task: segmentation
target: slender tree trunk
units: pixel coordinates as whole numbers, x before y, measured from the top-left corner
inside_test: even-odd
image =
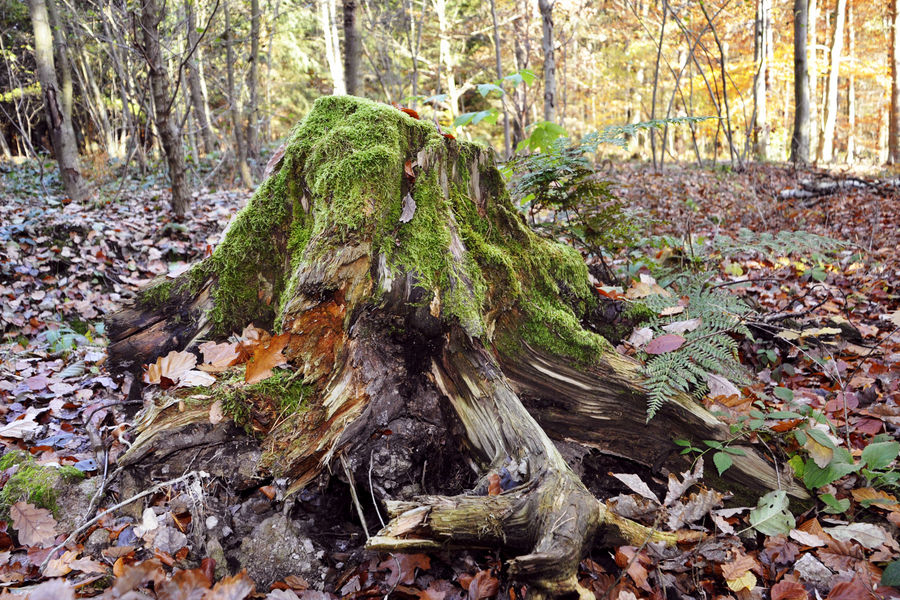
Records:
[[[790,159],[794,163],[808,163],[810,155],[810,93],[807,50],[808,6],[806,0],[794,0],[794,80],[795,110]]]
[[[818,147],[821,130],[818,102],[818,83],[819,79],[818,58],[817,30],[818,16],[819,12],[816,0],[808,0],[807,24],[808,80],[809,93],[810,149],[810,160],[814,160],[816,151]]]
[[[492,20],[494,45],[495,49],[495,59],[496,75],[498,79],[502,79],[503,75],[501,56],[501,46],[495,0],[490,0],[490,5]],[[505,96],[503,100],[504,138],[504,144],[505,158],[511,157],[510,136],[510,127],[508,110],[507,110]]]
[[[68,127],[72,128],[72,112],[74,97],[74,89],[72,73],[72,67],[68,51],[67,36],[63,26],[55,0],[46,0],[49,20],[53,38],[54,53],[56,69],[60,75],[61,95],[61,102],[64,118],[68,123]]]
[[[259,86],[258,78],[260,54],[259,50],[260,34],[260,11],[259,0],[251,0],[251,22],[250,39],[251,45],[249,61],[250,65],[247,77],[248,99],[246,110],[246,124],[247,132],[246,137],[247,155],[252,158],[257,158],[259,154],[259,96],[258,92]]]
[[[769,67],[769,53],[768,42],[770,38],[771,0],[757,0],[757,8],[754,29],[754,55],[757,71],[754,80],[754,113],[753,136],[753,153],[758,160],[768,160],[768,146],[769,128],[767,108],[767,74]]]
[[[826,117],[822,136],[820,158],[827,163],[832,162],[834,157],[834,138],[838,107],[838,94],[840,63],[843,48],[844,30],[844,24],[846,16],[847,0],[837,0],[837,6],[835,12],[833,39],[831,47],[829,73],[827,87]]]
[[[65,111],[62,105],[62,96],[57,79],[54,61],[53,36],[50,28],[47,7],[44,0],[30,0],[30,11],[34,34],[34,48],[37,74],[41,87],[44,103],[44,112],[61,178],[68,197],[75,202],[82,202],[88,195],[87,189],[80,172],[77,144],[70,119],[65,119]]]
[[[846,159],[848,164],[854,164],[856,151],[855,144],[856,108],[855,68],[851,68],[850,72],[848,88],[848,124],[847,147]],[[848,48],[848,57],[852,65],[855,60],[855,39],[853,5],[848,3],[847,12]]]
[[[158,28],[162,18],[161,12],[155,0],[142,0],[142,9],[140,26],[143,33],[143,53],[148,65],[154,108],[155,121],[162,148],[167,160],[172,197],[171,205],[176,218],[182,219],[190,206],[190,194],[187,183],[183,145],[179,128],[172,114],[174,103],[170,95],[171,90],[168,75],[163,61]]]
[[[900,164],[900,0],[892,0],[890,5],[891,35],[891,48],[890,52],[891,74],[891,91],[888,132],[888,164]]]
[[[451,32],[446,0],[432,0],[438,21],[440,35],[439,48],[439,60],[438,87],[441,83],[441,69],[445,72],[447,84],[448,102],[452,118],[460,111],[459,100],[461,93],[457,86],[455,75],[455,69],[456,63],[451,52],[450,41]]]
[[[544,84],[544,121],[556,122],[557,95],[556,78],[556,65],[554,51],[554,29],[552,12],[553,6],[553,0],[538,0],[539,8],[542,20],[542,41]]]
[[[347,95],[357,95],[359,82],[360,43],[361,43],[357,22],[358,0],[342,0],[344,42],[344,71]]]
[[[517,71],[528,68],[530,55],[530,39],[528,32],[527,10],[523,6],[522,16],[514,20],[513,25],[515,34],[514,39],[514,53]],[[516,86],[513,101],[514,111],[512,141],[511,147],[515,148],[525,139],[525,130],[527,123],[527,89],[524,83]]]
[[[420,20],[416,20],[414,16],[412,0],[404,0],[404,6],[409,22],[409,28],[406,35],[407,39],[407,43],[411,58],[412,69],[410,75],[411,92],[413,97],[418,96],[419,69],[418,67],[420,46],[422,29]],[[411,105],[415,106],[415,99]]]
[[[226,76],[228,99],[235,144],[237,166],[243,185],[248,188],[252,188],[253,184],[252,178],[247,160],[246,150],[241,117],[241,104],[239,98],[239,93],[235,88],[234,66],[235,60],[233,45],[234,41],[234,35],[231,26],[230,4],[228,0],[224,0],[225,26],[226,62],[227,60]]]
[[[193,111],[203,144],[204,153],[209,153],[215,150],[215,138],[209,120],[209,109],[201,85],[199,67],[198,67],[201,51],[194,10],[194,0],[185,0],[184,5],[187,41],[189,51],[193,48],[193,55],[186,63],[186,77]]]
[[[665,27],[668,14],[668,4],[666,0],[662,1],[662,14],[660,26],[660,31],[654,70],[654,74],[651,105],[650,120],[656,120],[656,110],[659,82],[659,78],[662,55],[662,50],[665,33]],[[649,135],[653,167],[656,169],[658,165],[656,147],[656,131],[654,127],[646,131]]]
[[[318,0],[319,18],[320,27],[322,27],[325,44],[326,59],[332,79],[334,95],[346,95],[345,79],[340,54],[340,46],[336,26],[336,11],[335,0]]]

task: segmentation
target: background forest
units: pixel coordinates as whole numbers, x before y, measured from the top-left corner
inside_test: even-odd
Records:
[[[898,160],[898,110],[896,1],[849,0],[676,2],[640,0],[577,1],[333,0],[251,0],[31,1],[1,0],[0,151],[5,157],[34,157],[56,145],[75,145],[94,175],[125,166],[146,172],[150,160],[167,156],[177,213],[183,212],[186,186],[229,174],[252,186],[265,145],[282,137],[320,95],[349,93],[410,107],[464,137],[488,142],[508,157],[527,136],[582,135],[609,125],[626,125],[668,117],[711,116],[720,118],[631,136],[621,155],[654,161],[728,161],[734,168],[751,159],[877,165]],[[46,119],[40,84],[53,88],[65,132],[70,121],[74,142],[57,142]],[[805,148],[794,157],[790,149],[795,129]],[[81,195],[76,186],[66,188],[73,199]]]
[[[0,598],[246,598],[321,600],[380,597],[415,600],[520,599],[561,582],[559,598],[780,600],[893,598],[900,585],[900,223],[900,0],[0,0]],[[533,497],[514,456],[523,447],[585,500],[574,515],[615,514],[647,535],[593,544],[593,525],[546,514],[544,501],[485,549],[419,551],[378,531],[385,509],[422,494],[461,494],[479,504]],[[457,357],[479,358],[510,392],[503,407],[516,437],[475,480],[472,440],[497,438],[499,418],[466,416],[435,379],[437,366],[469,385]],[[563,525],[586,546],[554,560],[554,577],[516,578],[510,567],[521,521],[556,532]],[[432,301],[381,302],[329,276],[389,274]],[[339,453],[279,452],[312,439],[324,450],[326,428],[359,444]],[[367,405],[381,421],[341,427],[359,399],[394,403]],[[450,410],[472,428],[465,443]],[[339,415],[333,431],[316,420]]]

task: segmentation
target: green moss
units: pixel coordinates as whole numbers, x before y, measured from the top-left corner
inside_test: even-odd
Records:
[[[294,377],[291,371],[276,371],[271,377],[255,384],[246,385],[239,381],[219,388],[214,392],[213,397],[222,401],[223,412],[232,418],[237,425],[249,430],[254,410],[272,410],[279,414],[294,414],[302,412],[306,409],[306,402],[313,393],[313,387],[303,384],[301,379]]]
[[[17,468],[0,491],[0,512],[5,515],[8,510],[9,506],[19,501],[25,501],[39,507],[49,509],[55,514],[59,513],[57,500],[61,483],[84,478],[82,471],[70,466],[56,467],[39,465],[30,457],[20,452],[5,454],[0,461],[0,469],[7,469],[17,465]]]
[[[138,300],[139,304],[149,307],[158,307],[164,305],[171,299],[173,286],[173,280],[168,279],[164,279],[156,283],[152,283],[146,288],[142,290],[138,293]]]
[[[623,317],[635,325],[641,323],[645,322],[656,316],[656,313],[641,302],[628,302],[623,312]]]

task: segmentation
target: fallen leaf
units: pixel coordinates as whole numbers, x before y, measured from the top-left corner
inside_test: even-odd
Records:
[[[177,383],[176,388],[185,387],[196,387],[209,386],[216,382],[216,378],[215,377],[203,371],[195,370],[191,370],[182,374]]]
[[[53,518],[49,510],[38,508],[29,503],[20,501],[11,505],[9,511],[13,522],[13,526],[17,531],[20,544],[27,546],[38,546],[47,547],[53,543],[57,534],[56,529],[57,523]]]
[[[26,600],[75,600],[74,588],[61,579],[56,579],[42,583],[30,591]]]
[[[254,351],[252,358],[247,362],[245,377],[245,383],[252,384],[264,380],[272,376],[274,367],[286,364],[286,359],[281,352],[287,345],[291,335],[288,331],[279,335],[273,337],[267,343],[258,345]]]
[[[702,324],[702,318],[697,318],[674,322],[667,325],[662,326],[663,330],[669,333],[676,334],[681,334],[695,330]]]
[[[214,425],[220,423],[224,419],[224,415],[222,403],[222,399],[215,401],[210,407],[209,415],[209,419],[210,423]]]
[[[401,215],[399,219],[400,223],[406,223],[412,220],[417,206],[415,201],[411,194],[407,193],[403,200]]]
[[[502,488],[500,482],[500,478],[499,474],[491,472],[488,476],[489,486],[488,491],[488,495],[493,496],[498,495],[502,492]]]
[[[653,501],[659,504],[659,500],[657,496],[639,476],[634,474],[617,474],[613,473],[612,476],[616,478],[626,485],[630,489],[645,498]]]
[[[404,107],[400,107],[401,112],[403,112],[413,118],[419,120],[420,118],[417,112],[417,111],[414,110],[410,108]]]
[[[391,586],[412,584],[415,580],[416,569],[429,570],[431,565],[430,559],[427,555],[421,554],[398,554],[393,554],[379,565],[379,569],[387,569],[391,572],[386,579],[386,583]]]
[[[797,582],[784,580],[773,585],[770,592],[771,596],[771,600],[808,600],[809,596],[804,586]]]
[[[647,354],[658,355],[667,353],[678,349],[686,342],[685,338],[679,335],[673,334],[665,334],[657,337],[648,343],[644,350]]]
[[[192,369],[196,366],[197,358],[193,353],[177,351],[173,350],[164,357],[159,357],[155,363],[149,365],[145,365],[146,371],[143,377],[144,382],[150,384],[161,384],[164,377],[176,383],[183,374]]]
[[[499,579],[491,574],[491,570],[482,570],[477,573],[469,584],[468,591],[468,598],[472,600],[484,600],[494,597],[497,593],[499,589]]]
[[[204,363],[199,366],[201,370],[212,373],[224,371],[238,362],[240,355],[237,343],[216,343],[211,341],[200,345],[199,348],[203,356]]]

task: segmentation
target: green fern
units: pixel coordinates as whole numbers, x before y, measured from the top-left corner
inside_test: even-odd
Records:
[[[775,255],[798,254],[816,255],[834,252],[849,247],[851,243],[803,231],[780,231],[773,235],[768,232],[757,233],[743,227],[738,233],[736,238],[722,235],[715,238],[712,242],[712,249],[724,256],[732,256],[742,253],[755,253],[767,256]]]
[[[643,299],[643,303],[656,314],[645,324],[653,330],[654,336],[667,334],[665,327],[677,322],[699,319],[699,325],[690,331],[679,333],[686,340],[680,348],[663,354],[646,357],[644,369],[648,394],[647,421],[655,415],[664,403],[683,393],[690,393],[700,397],[708,391],[707,378],[709,374],[722,376],[740,385],[749,384],[749,377],[738,356],[738,344],[734,336],[752,338],[752,334],[744,322],[752,310],[738,297],[708,285],[709,275],[691,278],[679,288],[677,297],[658,294]],[[659,316],[664,310],[682,305],[684,297],[688,298],[684,311],[676,315]]]

